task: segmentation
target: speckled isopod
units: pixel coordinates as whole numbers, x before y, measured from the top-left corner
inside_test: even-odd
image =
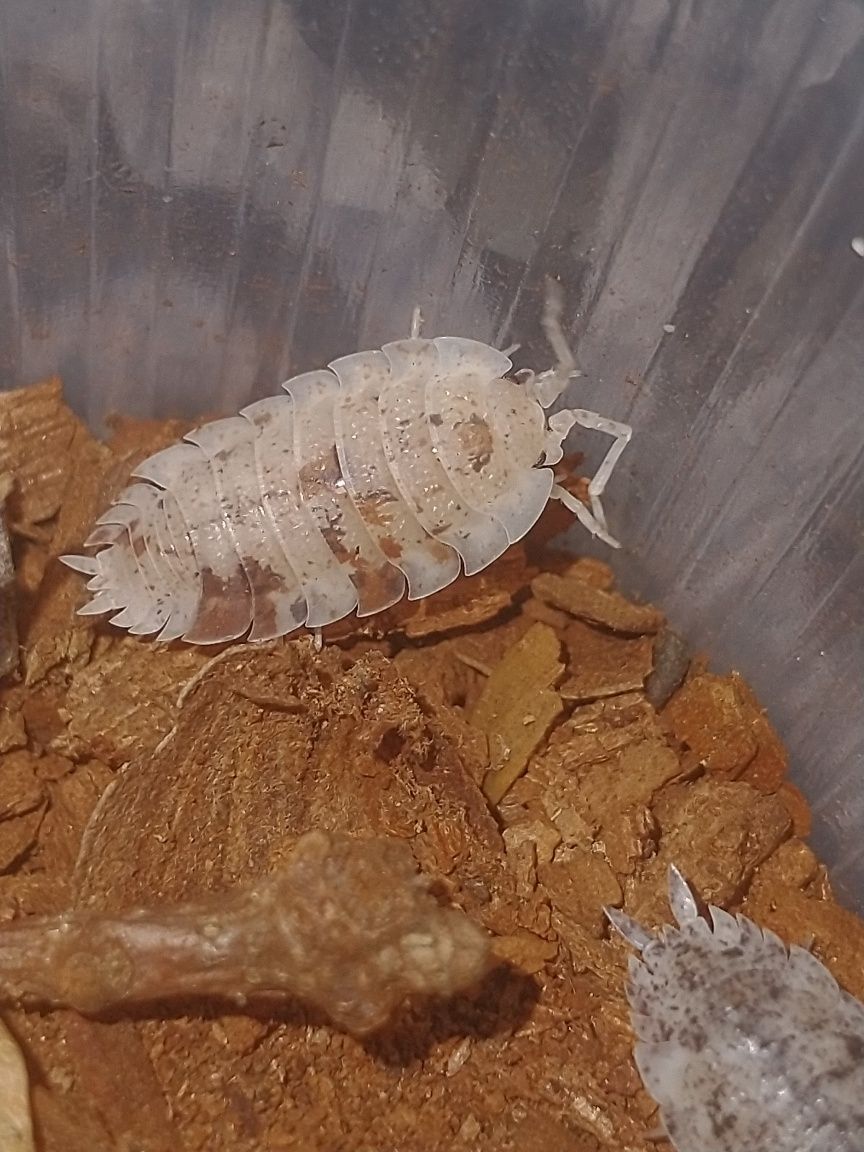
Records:
[[[691,891],[678,871],[670,869],[670,905],[678,925],[652,934],[618,910],[606,909],[612,924],[642,955],[630,959],[628,994],[636,1036],[635,1061],[647,1089],[658,1103],[664,1128],[678,1152],[859,1152],[864,1146],[864,1005],[840,989],[830,972],[808,950],[784,942],[745,917],[709,906],[710,923],[700,915]]]
[[[252,403],[237,416],[208,423],[137,466],[132,483],[100,519],[84,545],[97,553],[60,559],[87,576],[92,599],[79,610],[83,614],[113,613],[111,621],[135,634],[208,645],[245,636],[252,642],[276,638],[302,626],[315,630],[355,612],[360,618],[383,611],[404,596],[418,600],[445,588],[463,570],[468,576],[485,568],[530,529],[551,497],[562,501],[591,532],[612,544],[599,498],[630,435],[629,427],[579,408],[545,413],[577,372],[560,324],[561,296],[552,292],[543,321],[559,363],[553,370],[507,377],[513,366],[507,355],[483,343],[459,337],[419,338],[419,314],[409,338],[335,360],[325,369],[296,376],[282,386],[287,394]],[[575,423],[615,438],[589,487],[590,509],[555,483],[551,466],[562,458],[562,442]]]

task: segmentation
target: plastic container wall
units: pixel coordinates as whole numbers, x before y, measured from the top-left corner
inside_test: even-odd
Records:
[[[150,415],[230,412],[296,372],[406,333],[413,304],[423,305],[427,333],[464,333],[499,345],[522,341],[524,362],[549,363],[537,325],[544,275],[560,276],[568,292],[568,323],[585,376],[570,398],[635,425],[636,437],[612,483],[606,508],[627,549],[615,560],[627,587],[659,600],[693,641],[749,677],[793,751],[795,777],[817,809],[817,841],[853,901],[864,888],[864,731],[860,717],[864,664],[864,261],[851,242],[864,234],[864,5],[858,0],[255,0],[6,0],[0,7],[0,375],[8,387],[61,371],[73,406],[96,426],[109,408]]]

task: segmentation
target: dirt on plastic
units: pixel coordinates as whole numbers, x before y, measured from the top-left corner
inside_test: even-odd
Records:
[[[558,1152],[655,1149],[656,1108],[634,1069],[625,982],[628,948],[608,931],[602,906],[619,906],[649,926],[669,921],[665,873],[674,861],[704,900],[747,914],[788,941],[809,945],[851,994],[864,998],[864,923],[834,902],[826,870],[808,846],[809,808],[787,777],[787,756],[769,721],[740,676],[717,676],[670,631],[660,611],[620,595],[604,563],[554,554],[548,543],[562,525],[558,508],[496,564],[427,600],[331,627],[319,654],[307,637],[217,650],[155,645],[75,614],[85,595],[82,578],[58,564],[57,555],[77,548],[137,462],[183,434],[181,423],[116,421],[106,444],[96,441],[63,404],[60,386],[53,382],[0,397],[0,428],[9,429],[11,493],[5,507],[15,561],[19,658],[0,686],[0,920],[57,912],[75,906],[111,910],[188,898],[272,872],[308,829],[399,838],[448,897],[492,933],[501,963],[475,991],[448,1002],[407,1005],[383,1031],[363,1041],[344,1034],[304,1006],[243,1010],[215,1001],[180,1002],[93,1021],[70,1011],[3,1013],[28,1060],[38,1149],[44,1152],[206,1152],[482,1149]]]

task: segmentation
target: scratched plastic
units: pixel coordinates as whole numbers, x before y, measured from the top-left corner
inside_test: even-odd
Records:
[[[864,890],[864,734],[859,715],[864,669],[864,456],[864,262],[852,242],[864,235],[864,6],[857,0],[587,3],[439,0],[171,0],[5,1],[0,12],[0,237],[0,380],[8,387],[61,371],[73,405],[97,427],[109,409],[147,415],[229,416],[274,391],[279,381],[403,336],[416,303],[425,313],[424,335],[463,335],[499,348],[521,342],[515,366],[548,362],[539,323],[544,275],[560,275],[568,296],[567,326],[584,376],[564,399],[633,424],[634,440],[609,490],[607,514],[625,548],[615,560],[626,588],[661,601],[680,631],[747,675],[793,751],[793,772],[816,808],[816,841],[850,900]]]

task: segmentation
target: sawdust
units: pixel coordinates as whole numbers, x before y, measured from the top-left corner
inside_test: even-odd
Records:
[[[553,508],[530,540],[479,575],[417,605],[404,602],[378,617],[334,625],[320,655],[303,639],[215,652],[173,646],[163,650],[73,615],[84,594],[79,577],[56,564],[57,554],[77,547],[134,462],[177,438],[180,425],[120,422],[107,446],[96,442],[65,408],[51,381],[34,395],[12,394],[18,436],[29,445],[12,522],[22,670],[0,686],[0,920],[79,909],[119,912],[133,905],[193,899],[271,874],[307,831],[396,838],[449,901],[490,932],[500,963],[475,991],[448,1001],[407,1004],[386,1029],[362,1041],[334,1029],[321,1014],[298,1003],[228,1011],[223,1002],[182,1002],[95,1021],[63,1009],[43,1015],[9,1010],[5,1020],[28,1058],[37,1146],[42,1152],[194,1152],[486,1149],[555,1152],[654,1149],[655,1108],[634,1070],[625,983],[627,949],[609,937],[601,907],[611,902],[649,926],[668,920],[664,872],[673,859],[704,898],[748,914],[788,940],[810,944],[852,994],[864,996],[864,924],[834,902],[826,872],[804,840],[810,813],[786,776],[786,755],[770,723],[739,677],[715,677],[670,636],[660,611],[621,597],[605,564],[540,551],[561,512]],[[556,697],[541,739],[526,740],[518,775],[491,808],[481,787],[493,765],[489,734],[509,699],[525,732],[532,689]],[[543,639],[545,683],[518,687],[513,671],[534,648]]]

